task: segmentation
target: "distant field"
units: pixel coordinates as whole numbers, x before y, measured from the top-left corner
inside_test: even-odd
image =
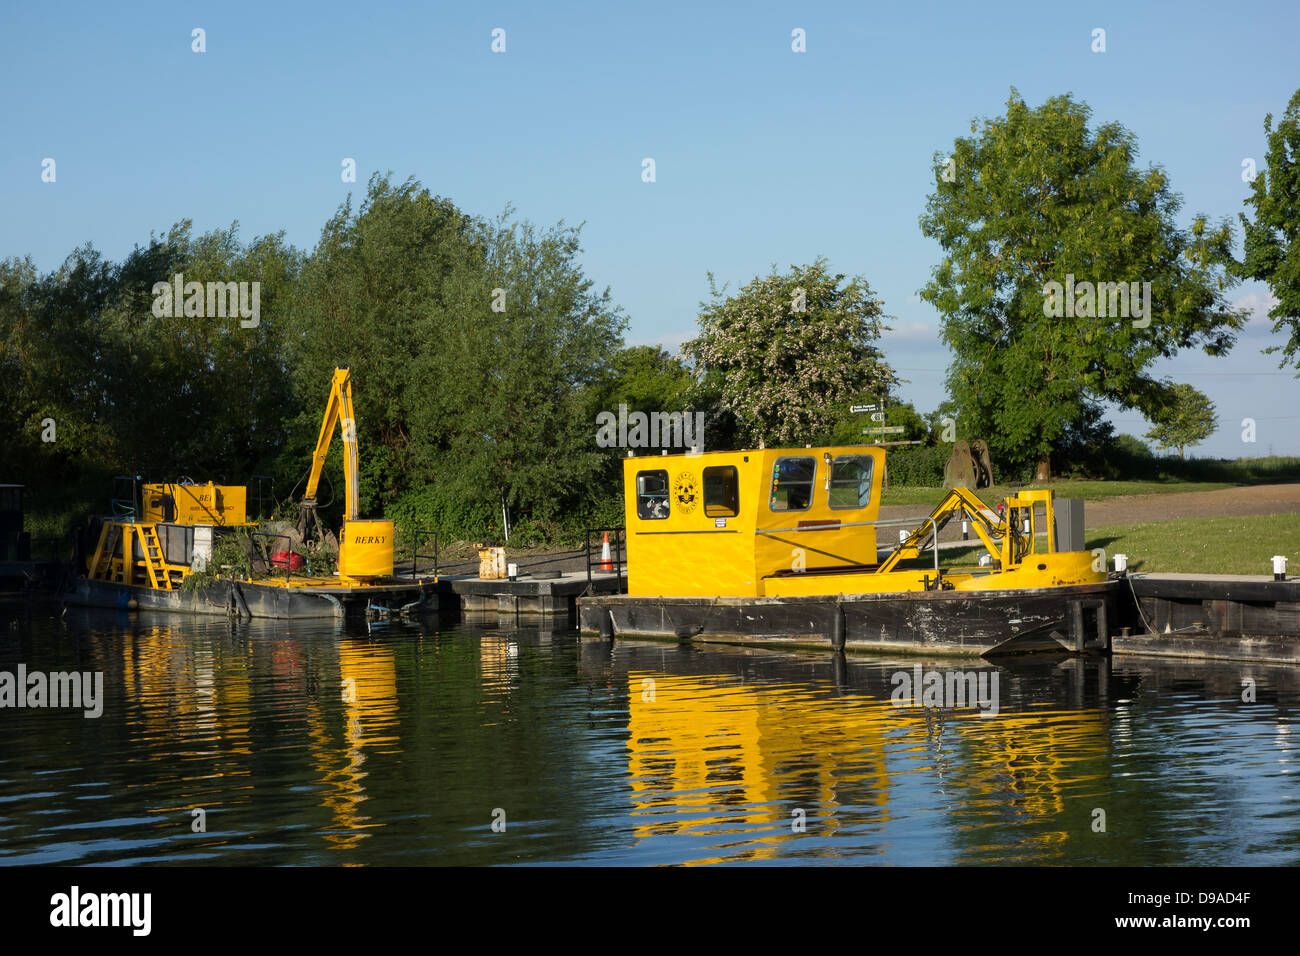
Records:
[[[1128,481],[1061,480],[1015,488],[999,486],[975,490],[974,494],[991,505],[1007,496],[1022,490],[1052,489],[1061,497],[1097,500],[1113,497],[1217,490],[1236,486],[1231,482]],[[882,505],[923,505],[934,507],[947,492],[942,488],[906,486],[890,486],[882,496]]]

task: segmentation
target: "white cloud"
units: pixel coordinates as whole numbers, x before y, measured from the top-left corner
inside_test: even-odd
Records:
[[[900,321],[893,323],[891,331],[882,334],[882,338],[886,340],[915,341],[937,342],[939,331],[937,326],[928,322],[914,320],[910,321]]]
[[[1278,299],[1267,290],[1263,292],[1252,292],[1244,295],[1231,302],[1234,309],[1246,309],[1249,313],[1247,323],[1242,332],[1247,335],[1271,335],[1273,322],[1268,316],[1268,312],[1278,304]]]

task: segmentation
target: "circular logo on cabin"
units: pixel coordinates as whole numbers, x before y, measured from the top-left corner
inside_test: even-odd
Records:
[[[695,476],[688,472],[682,472],[675,478],[673,486],[673,499],[677,508],[684,514],[689,514],[694,510],[697,500],[698,494]]]

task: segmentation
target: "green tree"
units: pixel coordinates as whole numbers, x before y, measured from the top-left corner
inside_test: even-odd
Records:
[[[1178,229],[1174,218],[1181,204],[1160,167],[1136,168],[1136,138],[1116,122],[1088,130],[1089,108],[1067,96],[1055,97],[1031,110],[1013,89],[1005,116],[970,125],[973,136],[955,140],[951,164],[936,156],[936,188],[920,221],[923,233],[939,242],[945,255],[920,295],[942,313],[942,337],[954,354],[948,376],[949,393],[960,408],[962,438],[985,437],[1001,467],[1033,463],[1040,478],[1050,475],[1050,456],[1069,428],[1087,420],[1087,401],[1111,400],[1122,408],[1152,409],[1162,403],[1161,386],[1147,374],[1153,362],[1195,345],[1218,355],[1230,349],[1245,317],[1231,308],[1223,292],[1235,280],[1229,275],[1231,232],[1226,222],[1212,227],[1199,215],[1188,230]],[[1140,316],[1120,311],[1117,297],[1087,295],[1085,283],[1150,283]],[[1056,317],[1069,283],[1080,283],[1070,310]]]
[[[929,427],[926,420],[911,403],[887,396],[882,420],[875,420],[871,415],[851,412],[850,407],[856,404],[876,404],[881,396],[870,394],[862,394],[854,397],[848,405],[844,406],[837,422],[828,432],[815,436],[815,443],[850,445],[857,444],[872,444],[883,441],[916,441],[929,442]],[[866,434],[863,430],[881,426],[902,427],[904,432],[887,434]]]
[[[238,225],[193,237],[189,220],[175,224],[164,237],[152,237],[148,246],[135,248],[118,269],[118,288],[105,307],[98,323],[102,352],[97,373],[111,414],[121,464],[158,480],[187,475],[194,479],[239,482],[264,467],[283,441],[285,409],[292,407],[292,392],[283,358],[286,322],[303,257],[278,234],[241,242]],[[245,284],[243,301],[255,315],[211,314],[206,291],[210,283]],[[156,284],[171,285],[176,274],[203,287],[202,316],[186,316],[184,303],[171,303],[154,289]]]
[[[403,490],[433,479],[440,461],[460,433],[462,412],[477,399],[468,369],[481,361],[489,304],[486,256],[474,220],[443,198],[434,196],[412,179],[396,186],[386,177],[374,175],[358,211],[348,198],[324,225],[320,239],[304,265],[293,308],[290,365],[297,402],[280,463],[283,471],[300,479],[307,475],[334,367],[350,366],[360,455],[360,506],[365,513],[378,513]],[[325,472],[341,500],[341,454],[335,441]]]
[[[623,347],[613,356],[609,373],[595,392],[601,403],[601,409],[616,412],[619,404],[627,404],[629,411],[653,412],[679,411],[692,382],[690,371],[679,358],[661,347],[653,345]]]
[[[1177,448],[1180,458],[1184,457],[1185,448],[1196,445],[1211,435],[1218,426],[1214,406],[1208,397],[1190,385],[1178,383],[1168,385],[1167,403],[1150,416],[1154,427],[1145,436],[1160,448]]]
[[[457,411],[458,430],[449,448],[461,485],[491,490],[502,508],[538,520],[555,520],[583,500],[608,457],[597,444],[594,417],[587,416],[587,391],[609,375],[626,323],[608,288],[598,291],[579,265],[581,227],[568,227],[562,222],[546,229],[515,220],[509,207],[499,217],[478,227],[477,240],[486,251],[487,267],[466,348],[455,356],[457,374],[472,388],[472,397]]]
[[[1296,90],[1276,130],[1272,128],[1273,114],[1266,115],[1264,125],[1267,138],[1266,167],[1254,178],[1251,194],[1243,204],[1254,208],[1255,218],[1251,223],[1244,214],[1238,214],[1244,229],[1243,259],[1236,271],[1240,277],[1266,281],[1278,301],[1268,314],[1274,320],[1273,333],[1289,330],[1289,338],[1285,345],[1268,347],[1266,353],[1283,352],[1282,366],[1293,364],[1300,369],[1300,90]]]
[[[875,344],[884,328],[882,305],[864,278],[828,274],[824,257],[808,265],[791,267],[787,273],[756,277],[735,295],[725,299],[709,274],[712,301],[701,304],[700,335],[682,346],[698,379],[712,375],[721,397],[720,408],[737,417],[740,439],[752,446],[761,440],[771,445],[802,444],[833,428],[854,395],[889,387],[894,377]]]

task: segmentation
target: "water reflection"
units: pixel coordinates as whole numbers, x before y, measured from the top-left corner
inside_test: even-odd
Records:
[[[858,862],[897,864],[1300,863],[1292,714],[1300,694],[1300,668],[1132,660],[920,663],[928,674],[998,676],[996,716],[967,700],[942,706],[899,706],[896,677],[919,663],[698,645],[580,640],[561,625],[537,628],[495,618],[453,628],[227,621],[73,611],[0,627],[0,666],[104,671],[104,717],[86,721],[79,711],[25,709],[0,711],[0,862],[396,864]],[[206,811],[206,829],[195,832],[194,810]],[[491,827],[498,809],[510,823],[501,831]]]
[[[342,735],[331,733],[333,722],[318,702],[308,703],[308,733],[314,766],[322,782],[322,805],[330,812],[331,822],[321,833],[335,850],[353,850],[370,830],[385,824],[361,813],[361,805],[367,798],[363,782],[367,775],[364,769],[367,748],[389,747],[388,752],[400,752],[396,718],[398,710],[396,666],[393,654],[384,647],[373,647],[345,638],[338,647],[338,685],[344,707],[341,716]]]
[[[888,787],[884,743],[888,714],[878,703],[864,698],[822,697],[781,687],[734,686],[714,678],[691,678],[632,670],[629,674],[629,773],[637,840],[668,834],[690,834],[719,839],[728,852],[692,861],[702,863],[776,858],[781,844],[806,832],[810,816],[832,836],[839,828],[840,791],[853,787],[865,793],[882,820],[888,819]]]

